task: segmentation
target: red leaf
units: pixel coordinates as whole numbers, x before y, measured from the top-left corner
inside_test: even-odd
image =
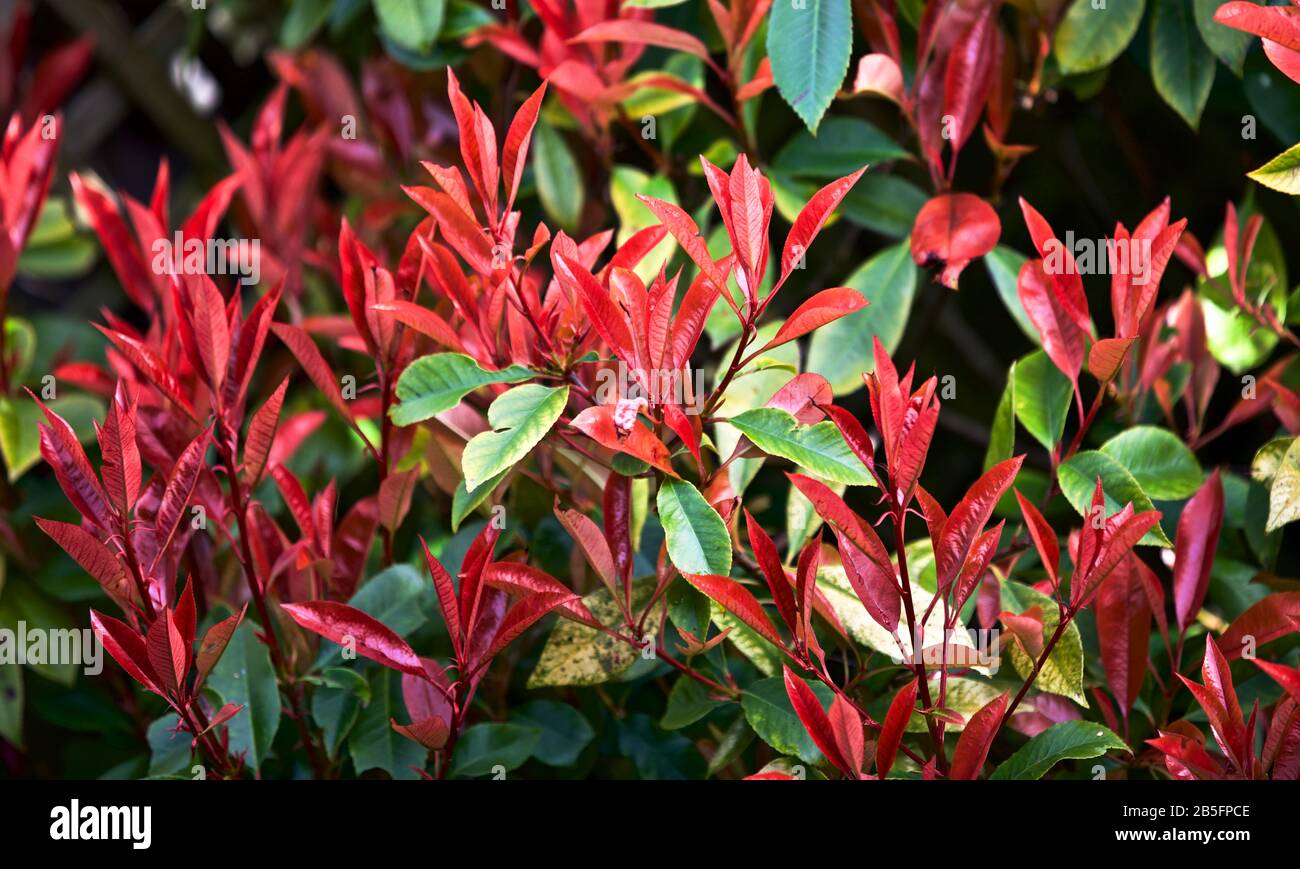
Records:
[[[1084,341],[1085,335],[1061,305],[1040,260],[1030,260],[1023,265],[1019,273],[1017,285],[1018,296],[1030,320],[1039,334],[1046,354],[1051,360],[1076,386],[1085,354]]]
[[[1254,663],[1262,669],[1284,689],[1294,702],[1300,703],[1300,669],[1256,659]]]
[[[1100,340],[1092,344],[1088,352],[1088,367],[1093,376],[1103,383],[1107,383],[1115,377],[1123,363],[1129,349],[1137,338],[1111,338]]]
[[[1224,633],[1216,640],[1226,659],[1234,660],[1248,648],[1253,649],[1262,644],[1300,631],[1300,591],[1273,593],[1257,602],[1235,618]]]
[[[429,750],[441,750],[446,744],[450,733],[448,723],[441,717],[435,716],[414,721],[409,725],[403,725],[390,718],[390,726],[397,732],[418,743]]]
[[[1266,55],[1276,68],[1293,81],[1300,84],[1300,50],[1293,49],[1281,43],[1265,38],[1262,43]]]
[[[123,386],[119,383],[118,394],[110,405],[103,425],[98,432],[102,461],[101,470],[106,491],[120,517],[128,517],[139,493],[142,473],[140,451],[136,440],[135,403],[127,399]]]
[[[1039,555],[1053,588],[1059,587],[1060,552],[1056,533],[1035,506],[1022,495],[1017,488],[1015,494],[1031,538]]]
[[[163,692],[159,687],[151,666],[145,639],[121,621],[101,614],[92,609],[90,615],[92,629],[112,658],[134,679],[148,690],[161,696]]]
[[[271,323],[271,329],[289,349],[311,380],[330,402],[343,416],[346,421],[355,428],[353,414],[342,396],[336,376],[308,333],[300,327],[284,323]]]
[[[512,208],[523,173],[525,160],[532,135],[546,90],[547,84],[544,80],[542,85],[523,103],[517,111],[507,132],[502,157],[502,166],[507,188],[507,200],[505,209],[508,213]]]
[[[996,246],[1001,233],[1000,220],[991,206],[973,194],[941,194],[928,201],[917,214],[911,237],[911,250],[914,261],[923,268],[942,268],[939,281],[950,289],[957,289],[958,277],[971,260],[986,254]]]
[[[558,495],[554,511],[559,522],[568,532],[582,552],[586,560],[601,581],[612,593],[616,591],[617,584],[614,560],[608,543],[602,531],[591,518],[576,510],[560,509]]]
[[[229,361],[230,339],[225,300],[216,286],[206,274],[186,281],[188,299],[190,310],[186,313],[192,320],[195,339],[202,364],[214,394],[219,394]]]
[[[837,693],[833,699],[828,713],[836,744],[840,749],[841,754],[853,772],[855,778],[860,776],[865,760],[865,744],[862,718],[849,700],[843,695]]]
[[[390,472],[380,485],[378,495],[378,512],[380,523],[391,533],[395,533],[409,512],[412,496],[419,479],[419,467],[413,467],[407,470]]]
[[[402,300],[394,300],[385,303],[372,305],[371,310],[390,315],[394,319],[447,348],[456,352],[464,352],[464,346],[452,326],[441,316],[417,304]]]
[[[94,324],[96,328],[104,334],[133,366],[169,400],[185,413],[191,420],[198,422],[196,414],[184,390],[175,378],[162,358],[149,346],[123,333]]]
[[[553,577],[538,568],[516,562],[504,561],[490,564],[483,571],[483,582],[507,592],[517,597],[539,594],[567,596],[573,598],[560,605],[562,615],[574,621],[599,630],[604,626],[574,593]]]
[[[1148,646],[1152,613],[1141,572],[1148,569],[1135,554],[1130,552],[1101,584],[1097,598],[1095,613],[1101,657],[1108,684],[1126,716],[1140,694],[1149,659]]]
[[[725,270],[720,270],[708,251],[705,241],[699,234],[698,226],[685,211],[676,205],[638,193],[637,198],[643,202],[669,231],[696,265],[735,310],[735,304],[729,292],[722,291],[727,285]]]
[[[620,414],[618,406],[612,405],[596,405],[585,409],[573,419],[571,425],[608,449],[630,455],[642,460],[671,476],[678,476],[671,466],[669,449],[655,434],[638,419],[633,417],[627,430],[621,429],[616,421]]]
[[[918,689],[918,681],[914,679],[898,691],[891,703],[882,726],[877,744],[876,755],[877,777],[882,780],[886,778],[893,764],[897,751],[914,708]]]
[[[177,459],[169,474],[157,512],[155,522],[159,556],[165,552],[185,517],[185,510],[196,488],[200,472],[204,466],[204,457],[208,444],[208,431],[204,430],[191,442]]]
[[[535,594],[518,601],[507,611],[490,644],[479,660],[472,665],[471,672],[479,670],[489,662],[503,649],[537,621],[555,609],[579,599],[573,592],[545,593]]]
[[[196,660],[197,675],[194,690],[197,692],[212,669],[220,659],[236,629],[242,621],[247,609],[247,603],[239,612],[215,624],[207,630],[201,643]]]
[[[1071,252],[1056,236],[1048,222],[1022,197],[1019,201],[1024,219],[1029,230],[1036,249],[1043,260],[1042,267],[1044,274],[1050,275],[1055,301],[1083,334],[1091,333],[1091,323],[1087,301],[1080,272]]]
[[[787,693],[797,715],[813,741],[830,762],[848,777],[856,778],[861,770],[856,769],[846,760],[837,743],[831,722],[816,695],[809,686],[793,674],[788,666],[784,666],[784,682]]]
[[[170,610],[165,610],[160,613],[149,629],[146,641],[149,658],[154,673],[158,676],[161,685],[170,697],[180,697],[184,686],[188,650]]]
[[[610,473],[603,492],[603,517],[605,538],[613,555],[617,580],[621,581],[624,601],[631,601],[631,576],[634,555],[632,551],[630,529],[632,524],[631,483],[629,478],[621,474]]]
[[[974,780],[979,776],[992,743],[1000,727],[1000,722],[1008,703],[1009,695],[1004,693],[991,701],[971,716],[962,732],[954,751],[948,776],[949,780]]]
[[[999,463],[993,467],[976,482],[949,515],[940,538],[935,547],[937,586],[940,593],[944,593],[956,577],[965,561],[975,538],[982,532],[996,505],[1015,479],[1023,462],[1024,456],[1017,456]]]
[[[710,57],[706,46],[697,38],[685,32],[649,21],[628,18],[602,21],[587,28],[576,36],[568,40],[570,44],[612,42],[652,45],[684,52],[710,62]]]
[[[953,600],[954,609],[960,610],[979,585],[987,573],[989,564],[996,553],[1005,521],[1004,520],[994,527],[985,532],[976,539],[965,562],[954,583]]]
[[[757,352],[761,353],[796,339],[826,324],[866,307],[869,302],[854,288],[840,287],[821,291],[805,301],[783,323],[774,337]]]
[[[243,474],[245,485],[254,489],[260,480],[266,465],[279,423],[279,416],[290,379],[286,377],[263,405],[255,412],[249,425],[243,456],[244,465]]]
[[[879,624],[891,633],[898,627],[901,605],[901,592],[887,551],[877,537],[872,543],[874,552],[865,552],[856,545],[837,527],[832,526],[837,538],[839,551],[848,581],[870,616]],[[875,534],[873,529],[868,537]]]
[[[93,535],[77,525],[36,517],[35,521],[38,527],[61,547],[91,576],[101,585],[109,596],[121,604],[134,600],[139,602],[139,596],[128,573],[112,550]]]
[[[76,509],[89,521],[105,529],[111,528],[108,499],[87,457],[70,425],[60,416],[33,396],[49,423],[39,425],[41,455],[54,471],[60,487]]]
[[[846,409],[829,404],[825,409],[830,418],[834,422],[850,448],[861,462],[874,473],[874,465],[875,453],[874,446],[868,433],[856,417]]]
[[[951,130],[950,145],[952,152],[949,168],[949,178],[955,169],[957,154],[975,130],[990,88],[996,55],[995,46],[998,35],[997,20],[998,4],[986,3],[969,27],[954,43],[949,52],[945,71],[944,88],[944,114],[952,118],[955,129]]]
[[[422,535],[420,542],[439,602],[444,622],[450,636],[456,656],[460,657],[464,639],[461,625],[460,610],[453,581],[441,563],[433,557]]]
[[[1180,515],[1175,542],[1175,559],[1173,569],[1173,584],[1176,618],[1180,631],[1185,631],[1195,618],[1204,601],[1219,537],[1222,529],[1224,510],[1224,492],[1217,468],[1197,492],[1188,501]]]
[[[354,648],[356,652],[372,659],[387,667],[416,676],[425,677],[425,671],[417,655],[401,637],[363,611],[341,603],[320,600],[294,604],[281,604],[281,608],[302,627],[345,647]]]
[[[798,609],[791,590],[789,578],[782,563],[775,544],[767,533],[746,509],[744,513],[748,538],[756,560],[765,578],[779,613],[792,633],[795,633],[798,620]]]
[[[765,639],[782,649],[786,648],[775,627],[757,600],[749,590],[736,581],[726,577],[711,575],[683,574],[687,581],[708,597],[735,616]]]
[[[1287,48],[1300,51],[1300,7],[1262,6],[1243,0],[1236,0],[1220,5],[1213,18],[1217,23],[1253,34],[1275,42]]]
[[[285,503],[299,528],[304,540],[314,543],[318,536],[310,501],[301,483],[289,469],[281,464],[271,468],[271,475]]]

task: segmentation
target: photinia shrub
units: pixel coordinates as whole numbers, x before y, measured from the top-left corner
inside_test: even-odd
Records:
[[[1150,31],[1149,76],[1179,135],[1191,137],[1217,84],[1260,59],[1299,100],[1300,7],[1171,0],[1138,3],[849,0],[512,4],[499,12],[453,2],[289,5],[262,57],[275,80],[263,102],[201,128],[213,135],[177,160],[161,160],[143,199],[86,162],[55,171],[72,138],[55,108],[89,65],[90,35],[56,47],[39,66],[58,80],[20,97],[14,69],[0,77],[0,100],[14,109],[0,157],[0,440],[7,471],[0,548],[26,574],[0,584],[0,629],[35,636],[75,624],[116,666],[97,674],[51,655],[0,660],[0,759],[17,774],[58,774],[33,720],[71,729],[72,709],[95,708],[113,737],[106,760],[66,771],[137,777],[595,777],[776,779],[1300,778],[1300,607],[1292,523],[1300,516],[1300,300],[1288,284],[1287,195],[1298,193],[1294,148],[1248,174],[1222,170],[1207,191],[1155,190],[1131,127],[1115,133],[1122,197],[1096,187],[1058,111],[1120,114],[1107,75],[1130,78],[1135,34]],[[44,281],[88,282],[89,261],[42,273],[38,242],[89,245],[93,233],[109,290],[85,307],[99,339],[77,340],[9,314],[11,290]],[[47,679],[24,701],[27,669]],[[1295,129],[1274,106],[1269,129]]]

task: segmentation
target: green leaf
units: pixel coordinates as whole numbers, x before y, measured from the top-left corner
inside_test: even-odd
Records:
[[[711,602],[710,618],[719,631],[731,631],[727,635],[727,640],[739,651],[761,672],[766,676],[772,676],[780,673],[785,657],[778,648],[714,602]]]
[[[533,164],[539,198],[547,215],[567,231],[574,232],[578,226],[585,197],[582,174],[562,134],[544,121],[539,121],[535,128],[532,146]]]
[[[755,735],[742,711],[718,740],[716,751],[709,760],[707,775],[711,777],[735,761],[753,740]]]
[[[1043,351],[1036,351],[1017,361],[1013,374],[1015,415],[1027,431],[1048,450],[1052,450],[1061,440],[1073,393],[1072,383],[1050,360]]]
[[[1153,0],[1154,6],[1151,22],[1151,56],[1152,76],[1157,92],[1192,128],[1196,129],[1212,88],[1215,72],[1214,57],[1202,39],[1195,23],[1190,0]],[[1111,4],[1117,8],[1125,4]]]
[[[661,483],[656,502],[661,523],[665,529],[667,550],[674,566],[683,573],[729,575],[732,562],[731,538],[721,517],[691,483],[669,477]]]
[[[1292,436],[1283,436],[1269,441],[1256,452],[1251,468],[1251,476],[1257,481],[1269,485],[1274,480],[1288,450],[1297,439]]]
[[[501,383],[516,383],[530,378],[534,373],[518,364],[498,371],[486,371],[472,357],[459,353],[437,353],[424,356],[414,361],[403,371],[396,385],[396,393],[401,403],[390,409],[390,417],[395,424],[405,426],[431,418],[437,414],[456,407],[467,394],[485,385]]]
[[[918,271],[911,258],[909,241],[905,240],[875,254],[849,276],[843,285],[856,289],[868,299],[869,306],[824,325],[812,333],[806,368],[825,376],[836,396],[847,395],[864,386],[862,375],[873,370],[872,337],[878,337],[886,350],[892,353],[896,350],[906,327],[917,285]]]
[[[1180,438],[1167,430],[1149,426],[1136,426],[1110,439],[1101,447],[1101,451],[1116,460],[1128,470],[1149,497],[1162,500],[1179,500],[1190,496],[1199,488],[1202,481],[1202,472],[1196,458]]]
[[[148,777],[171,777],[189,773],[193,755],[191,747],[192,736],[184,730],[177,729],[179,719],[175,713],[169,713],[152,722],[147,731],[147,740],[150,750],[150,760],[148,768]]]
[[[595,629],[567,619],[557,621],[548,638],[526,687],[530,689],[549,687],[599,684],[617,679],[639,659],[639,652],[628,644]],[[608,589],[603,587],[583,597],[583,602],[601,624],[621,626],[621,610]],[[644,607],[653,593],[655,584],[652,578],[634,581],[632,589],[632,607],[634,611]],[[662,617],[662,608],[657,606],[647,620],[645,629],[648,636],[656,636]]]
[[[644,714],[634,714],[617,723],[618,753],[632,761],[640,778],[647,780],[686,780],[703,778],[706,769],[704,760],[696,744],[682,734],[665,731],[657,727],[651,718]]]
[[[1009,758],[997,767],[989,778],[997,780],[1038,780],[1057,763],[1069,759],[1079,760],[1098,757],[1110,750],[1128,751],[1128,746],[1121,738],[1103,725],[1081,720],[1072,720],[1055,724],[1033,737]]]
[[[730,424],[742,432],[755,445],[766,453],[788,459],[815,475],[825,479],[850,485],[873,485],[874,481],[867,469],[848,446],[839,430],[833,422],[824,420],[813,425],[800,425],[792,414],[780,408],[763,407],[746,411],[729,419]]]
[[[679,204],[671,179],[661,175],[651,176],[640,170],[629,166],[615,166],[610,175],[608,196],[620,221],[615,243],[620,246],[639,230],[659,224],[652,212],[636,195],[643,194],[675,204]],[[647,284],[652,281],[659,269],[659,264],[668,260],[676,250],[676,244],[671,235],[666,235],[641,261],[633,270]]]
[[[1006,387],[999,401],[990,430],[989,442],[984,461],[984,471],[988,470],[996,464],[1013,457],[1015,446],[1015,385],[1018,363],[1013,362],[1008,372]]]
[[[291,50],[296,50],[307,44],[330,16],[332,4],[315,0],[293,0],[282,22],[279,39],[282,47]]]
[[[795,553],[799,552],[811,535],[823,524],[812,502],[793,486],[789,486],[786,509],[787,545],[788,558],[792,559]],[[845,484],[829,483],[829,487],[839,495],[843,495],[846,488]]]
[[[231,753],[244,753],[246,763],[256,772],[269,754],[281,717],[281,702],[274,670],[266,647],[256,638],[252,621],[244,620],[234,633],[224,653],[212,671],[206,684],[218,693],[225,703],[241,704],[245,707],[227,723]]]
[[[792,178],[810,178],[825,182],[853,173],[866,166],[886,161],[912,159],[912,155],[876,126],[860,118],[845,116],[834,116],[827,118],[815,137],[810,131],[800,131],[779,151],[771,166],[772,171],[781,173]]]
[[[321,730],[324,746],[330,758],[336,758],[345,740],[350,734],[359,717],[362,707],[362,702],[355,692],[335,687],[321,686],[312,693],[311,704],[312,719]],[[369,683],[365,689],[369,693]]]
[[[400,692],[401,675],[388,669],[376,669],[371,676],[371,700],[360,714],[348,738],[348,745],[354,768],[358,774],[377,768],[386,772],[395,780],[414,780],[420,777],[413,767],[423,769],[428,753],[424,747],[393,730],[391,721],[402,723],[411,721]]]
[[[1248,173],[1248,177],[1267,187],[1292,195],[1300,195],[1300,144],[1296,144],[1253,172]]]
[[[659,723],[660,728],[667,730],[677,730],[699,721],[723,703],[711,698],[707,689],[694,679],[684,675],[678,677],[669,694],[666,711]]]
[[[581,753],[595,739],[595,732],[585,717],[573,706],[551,700],[538,699],[529,702],[511,715],[514,722],[538,729],[542,734],[532,753],[535,758],[544,764],[555,767],[568,767],[576,763]]]
[[[773,5],[768,22],[767,51],[775,84],[779,92],[812,133],[816,134],[821,119],[843,83],[848,67],[853,38],[850,0],[778,0]]]
[[[477,777],[489,775],[497,777],[524,764],[534,752],[542,737],[542,728],[517,724],[481,723],[467,728],[458,740],[451,764],[450,775],[454,777]]]
[[[382,33],[398,46],[420,54],[427,53],[432,47],[441,29],[445,11],[445,0],[374,0],[374,7]]]
[[[1300,517],[1300,438],[1294,438],[1276,467],[1269,492],[1269,513],[1265,531],[1271,532]]]
[[[472,491],[467,489],[464,480],[459,482],[453,496],[451,515],[451,528],[453,532],[457,531],[464,519],[476,510],[491,494],[510,471],[507,469],[485,481]]]
[[[763,406],[782,387],[790,380],[790,371],[798,371],[800,356],[798,342],[790,342],[773,349],[746,365],[727,387],[723,397],[723,405],[732,414]],[[729,476],[734,491],[741,495],[763,462],[764,458],[741,459],[731,462]],[[723,457],[731,455],[742,436],[739,430],[720,420],[715,427],[716,452]],[[780,324],[776,322],[769,322],[760,327],[754,343],[759,347],[774,336]],[[722,358],[731,358],[735,351],[736,341],[726,347]]]
[[[1204,42],[1215,55],[1240,78],[1242,74],[1246,56],[1254,37],[1246,32],[1217,23],[1213,19],[1218,8],[1223,5],[1224,0],[1193,0],[1195,22]],[[1258,5],[1262,5],[1262,0],[1247,0]]]
[[[1100,451],[1082,451],[1060,465],[1057,473],[1062,493],[1081,516],[1088,518],[1097,477],[1101,476],[1106,513],[1110,516],[1131,502],[1136,513],[1154,509],[1150,498],[1135,478],[1119,461]],[[1161,526],[1157,524],[1139,541],[1139,545],[1153,545],[1168,547],[1172,545]]]
[[[898,176],[870,172],[863,176],[841,202],[839,210],[847,220],[890,238],[903,239],[910,234],[917,214],[928,200],[928,194],[910,181]]]
[[[756,681],[742,692],[741,703],[745,716],[753,730],[769,745],[783,754],[792,755],[810,764],[818,763],[823,756],[808,734],[790,702],[782,675]],[[828,708],[834,696],[832,690],[820,683],[808,683],[824,708]]]
[[[19,749],[23,748],[23,726],[24,697],[23,668],[16,666],[0,666],[0,738]]]
[[[1076,623],[1071,621],[1048,657],[1034,683],[1036,690],[1066,697],[1086,707],[1088,703],[1083,691],[1083,655],[1081,637]],[[1007,581],[1002,583],[1002,607],[1019,614],[1034,606],[1040,606],[1043,615],[1044,643],[1059,625],[1059,613],[1057,605],[1051,598],[1022,583]],[[1016,641],[1008,641],[1001,644],[1010,659],[1013,669],[1023,678],[1028,679],[1033,670],[1034,661]]]
[[[1063,73],[1070,74],[1084,73],[1106,67],[1116,59],[1130,43],[1138,30],[1145,7],[1145,0],[1120,0],[1107,4],[1105,9],[1094,9],[1092,0],[1074,0],[1057,30],[1054,40],[1054,50]]]
[[[13,399],[0,396],[0,452],[3,456],[10,482],[16,480],[40,460],[40,446],[38,425],[44,418],[38,406],[28,398]]]
[[[1018,252],[1000,244],[983,259],[1000,298],[1022,331],[1036,345],[1042,344],[1040,337],[1025,311],[1018,294],[1018,279],[1020,271],[1027,258]]]
[[[489,408],[488,419],[493,430],[480,433],[469,441],[462,456],[462,469],[467,489],[473,489],[523,459],[550,430],[563,411],[568,399],[568,387],[546,387],[536,384],[526,384],[514,388],[498,397]]]

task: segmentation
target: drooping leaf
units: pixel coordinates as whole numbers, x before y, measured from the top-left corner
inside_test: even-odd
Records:
[[[1060,761],[1071,759],[1088,759],[1103,756],[1108,750],[1129,751],[1128,746],[1120,737],[1104,726],[1093,722],[1078,720],[1057,723],[1038,734],[997,767],[990,776],[990,780],[1038,780]]]
[[[816,134],[823,115],[843,83],[848,69],[852,44],[853,23],[849,0],[807,0],[803,3],[781,2],[773,4],[768,24],[767,47],[774,82],[778,91],[812,133]]]
[[[1074,0],[1054,36],[1053,48],[1063,72],[1067,74],[1087,73],[1108,66],[1122,53],[1137,33],[1145,8],[1145,0],[1133,0],[1109,4],[1099,10],[1091,0]]]
[[[1213,84],[1215,73],[1214,56],[1203,40],[1197,28],[1191,4],[1185,0],[1153,0],[1154,5],[1151,20],[1151,58],[1152,76],[1156,91],[1193,129],[1197,128]]]
[[[937,280],[950,289],[957,289],[959,275],[971,261],[992,251],[1001,236],[1001,224],[997,214],[989,204],[972,193],[941,194],[931,199],[917,215],[911,237],[911,249],[914,262],[920,267],[941,270]]]

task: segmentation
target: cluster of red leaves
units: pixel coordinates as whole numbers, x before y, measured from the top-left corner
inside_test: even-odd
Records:
[[[728,6],[712,1],[708,8],[723,39],[727,57],[726,68],[719,67],[702,41],[690,34],[653,21],[653,10],[616,5],[544,0],[533,5],[540,23],[540,31],[532,41],[519,19],[479,28],[465,39],[468,47],[487,43],[511,58],[534,69],[554,87],[561,102],[592,137],[601,137],[612,122],[625,119],[621,103],[636,91],[648,88],[684,94],[708,108],[734,127],[736,118],[698,87],[667,71],[659,70],[629,79],[629,73],[648,46],[663,47],[699,58],[730,88],[737,107],[773,85],[767,59],[746,79],[743,68],[746,51],[771,5],[770,0],[734,0]]]

